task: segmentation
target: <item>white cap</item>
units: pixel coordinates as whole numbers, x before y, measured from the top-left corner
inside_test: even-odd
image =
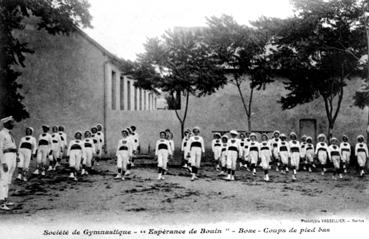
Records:
[[[358,134],[357,139],[362,138],[364,139],[364,136],[363,135],[359,135]]]
[[[295,132],[292,132],[288,135],[291,136],[297,136]]]
[[[200,131],[200,127],[196,126],[192,129],[195,130],[196,130]]]
[[[238,135],[238,132],[235,130],[231,130],[230,133],[232,135]]]
[[[307,140],[311,140],[312,142],[312,137],[309,136],[305,139]]]
[[[280,136],[282,138],[286,138],[286,135],[283,133],[281,133]]]
[[[228,138],[226,139],[230,138],[226,135],[223,135],[222,138]]]
[[[339,140],[335,137],[333,137],[329,140],[332,141],[330,142],[337,141]]]
[[[50,126],[46,124],[44,124],[40,127],[43,127],[50,128]]]
[[[32,134],[34,131],[35,130],[31,127],[29,127],[25,128],[31,130]]]
[[[6,123],[10,121],[14,121],[14,120],[13,116],[7,116],[9,117],[4,117],[6,118],[1,119],[1,121],[3,124]]]
[[[273,136],[275,134],[279,134],[280,136],[280,131],[278,130],[276,130],[273,132]]]
[[[256,134],[255,133],[251,133],[249,137],[253,137],[252,136],[256,137]]]
[[[317,138],[319,139],[320,138],[324,138],[325,139],[326,138],[325,134],[319,134]]]
[[[218,136],[221,137],[221,134],[219,133],[214,133],[214,136]]]

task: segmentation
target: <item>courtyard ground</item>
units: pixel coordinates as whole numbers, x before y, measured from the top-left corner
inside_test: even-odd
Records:
[[[20,224],[36,224],[79,221],[92,222],[120,221],[125,223],[147,225],[155,223],[176,224],[197,222],[202,223],[213,223],[238,219],[287,218],[296,218],[307,217],[360,215],[366,218],[369,214],[369,177],[359,178],[357,173],[354,169],[342,179],[333,181],[329,172],[324,177],[318,173],[299,172],[297,181],[292,183],[291,174],[283,175],[273,170],[270,175],[271,182],[263,182],[263,173],[260,168],[255,178],[245,170],[236,171],[236,181],[228,182],[219,177],[213,166],[207,165],[201,169],[199,179],[193,182],[190,181],[190,175],[185,169],[178,167],[169,169],[168,174],[163,182],[156,180],[157,174],[154,166],[138,166],[133,169],[132,174],[126,181],[114,180],[116,169],[114,160],[101,161],[94,173],[82,178],[77,182],[70,181],[67,177],[68,172],[64,165],[55,173],[46,178],[33,178],[27,183],[16,182],[11,188],[10,199],[16,203],[14,210],[7,212],[0,212],[0,222],[16,222]]]

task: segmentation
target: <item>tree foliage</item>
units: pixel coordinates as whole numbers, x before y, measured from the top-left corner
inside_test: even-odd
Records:
[[[232,17],[227,15],[219,17],[214,17],[208,18],[208,29],[206,32],[206,41],[216,58],[218,58],[225,74],[229,75],[229,82],[233,84],[237,87],[245,112],[248,123],[249,130],[251,130],[251,117],[253,94],[254,89],[265,89],[265,85],[273,81],[269,65],[269,59],[267,55],[267,44],[270,38],[269,32],[258,28],[257,22],[253,23],[253,26],[239,25]],[[241,86],[245,82],[249,82],[250,91],[248,95],[248,101],[246,98],[247,93],[243,92]]]
[[[76,29],[76,27],[91,27],[90,23],[91,17],[88,11],[89,3],[85,0],[0,0],[0,84],[2,91],[0,95],[0,105],[1,113],[5,115],[12,115],[19,121],[30,116],[22,102],[23,97],[18,91],[22,86],[16,82],[21,73],[15,70],[11,66],[18,65],[24,67],[26,55],[34,52],[27,42],[21,42],[12,34],[16,30],[22,31],[25,27],[24,19],[31,17],[38,17],[37,30],[45,29],[48,33],[53,35],[58,34],[68,34]]]
[[[340,110],[346,82],[354,76],[364,76],[365,72],[361,60],[365,50],[364,35],[364,26],[360,19],[362,11],[356,0],[334,0],[330,1],[316,0],[294,0],[295,16],[291,18],[269,24],[271,20],[265,19],[261,24],[264,29],[268,30],[274,34],[272,61],[278,74],[288,79],[285,83],[288,94],[280,99],[283,109],[290,109],[302,104],[308,103],[320,97],[323,99],[329,126],[328,133],[330,134]]]
[[[133,65],[132,70],[134,78],[138,80],[136,86],[142,87],[146,89],[158,89],[172,96],[176,96],[178,100],[183,96],[185,97],[184,109],[181,113],[177,107],[175,110],[176,115],[181,124],[181,129],[183,134],[185,121],[187,116],[189,97],[191,95],[200,97],[212,94],[226,83],[226,79],[221,68],[218,67],[219,63],[217,59],[211,56],[209,48],[203,41],[203,34],[201,29],[181,29],[168,30],[161,38],[155,38],[149,39],[144,46],[146,51],[138,57],[137,63]]]

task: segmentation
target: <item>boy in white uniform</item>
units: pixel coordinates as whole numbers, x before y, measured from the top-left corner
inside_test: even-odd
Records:
[[[130,128],[132,133],[132,137],[134,146],[134,148],[133,148],[136,154],[139,153],[140,150],[139,135],[136,131],[136,126],[131,126]]]
[[[309,172],[312,172],[312,167],[314,167],[314,158],[315,154],[313,142],[311,137],[307,137],[306,142],[305,148],[306,150],[306,159],[307,167]]]
[[[291,167],[293,170],[292,180],[295,181],[296,179],[296,175],[300,160],[301,150],[300,144],[298,140],[297,142],[297,137],[296,133],[292,132],[290,134],[290,139],[291,139],[289,143],[290,153],[291,163]]]
[[[102,128],[103,130],[103,128],[102,124],[97,124],[96,128],[97,130],[96,136],[99,141],[98,147],[98,152],[96,156],[97,161],[101,160],[103,154],[106,148],[105,147],[105,139],[104,134]]]
[[[96,165],[98,165],[97,159],[97,155],[100,154],[101,145],[98,135],[97,137],[97,132],[98,132],[96,127],[92,127],[91,130],[92,135],[91,137],[94,143],[95,151],[96,152],[94,158],[93,156],[92,164],[92,168],[94,165],[96,160]]]
[[[235,173],[237,160],[239,157],[241,150],[240,141],[237,137],[238,133],[236,130],[231,130],[230,133],[231,137],[228,141],[226,153],[228,176],[224,179],[234,181],[235,179]]]
[[[84,153],[85,151],[84,145],[84,141],[82,139],[82,133],[78,130],[75,134],[75,139],[70,141],[67,153],[67,155],[69,158],[70,175],[69,178],[74,179],[72,180],[77,181],[77,176],[80,170],[81,164],[85,157]]]
[[[188,161],[189,161],[187,149],[187,144],[191,134],[191,131],[189,129],[185,129],[187,130],[184,133],[184,137],[182,141],[181,148],[182,153],[183,151],[183,159],[184,161],[183,168],[190,170],[191,168]]]
[[[127,130],[122,130],[122,138],[123,139],[119,140],[116,152],[117,162],[117,169],[118,173],[115,178],[116,179],[120,179],[125,180],[125,175],[127,170],[127,166],[130,161],[130,159],[133,155],[134,147],[135,147],[134,143],[131,138],[128,137],[129,134]]]
[[[227,151],[228,141],[228,137],[227,135],[223,135],[221,139],[221,145],[222,143],[221,150],[221,156],[220,160],[221,172],[220,171],[219,176],[224,176],[226,173],[227,169],[226,165],[227,161]]]
[[[301,138],[300,145],[301,149],[300,156],[300,161],[303,167],[304,172],[307,168],[306,165],[307,167],[306,158],[306,142],[307,136],[305,135],[304,134]],[[298,166],[297,171],[299,168]]]
[[[61,150],[63,146],[63,144],[60,137],[59,131],[57,126],[53,126],[52,128],[52,132],[51,137],[52,138],[51,145],[52,155],[50,164],[48,170],[49,171],[55,170],[57,165],[57,162],[60,162],[60,158]]]
[[[214,161],[216,162],[216,169],[218,172],[220,168],[219,164],[220,166],[221,147],[222,149],[221,140],[221,135],[219,133],[215,133],[213,137],[213,139],[211,143],[211,147],[212,149]]]
[[[18,154],[19,154],[18,170],[18,174],[17,179],[26,182],[28,181],[28,173],[30,162],[32,158],[32,155],[35,155],[37,150],[37,143],[35,137],[32,136],[33,132],[33,128],[31,127],[27,127],[25,131],[26,135],[26,136],[22,137],[19,144]]]
[[[333,173],[333,179],[336,180],[336,175],[339,174],[339,178],[342,178],[341,167],[341,158],[340,147],[338,146],[338,142],[337,138],[333,137],[331,139],[331,144],[328,148],[328,153],[330,161],[332,162],[335,169],[335,170]]]
[[[47,125],[43,125],[42,128],[43,132],[39,137],[38,141],[37,160],[37,168],[34,174],[38,175],[40,170],[43,177],[45,174],[46,168],[48,164],[48,158],[49,160],[52,156],[52,152],[51,148],[52,138],[50,134],[48,132],[50,127]]]
[[[173,154],[172,149],[170,143],[166,138],[166,134],[163,130],[161,133],[160,131],[160,139],[156,141],[155,154],[156,158],[157,156],[158,166],[158,180],[163,180],[164,178],[163,174],[164,175],[167,170],[167,166],[168,160],[171,156]]]
[[[279,153],[278,149],[278,145],[280,141],[280,132],[277,130],[273,132],[273,138],[269,140],[270,147],[272,148],[272,156],[274,163],[275,161],[276,167],[276,171],[279,171],[280,163]]]
[[[190,162],[192,167],[192,174],[191,181],[193,181],[197,179],[197,174],[200,167],[201,162],[202,154],[205,153],[205,147],[203,138],[199,135],[200,131],[200,127],[194,127],[193,132],[193,136],[191,136],[189,140],[187,145],[190,158]]]
[[[268,141],[268,137],[266,134],[262,134],[261,140],[263,141],[260,144],[260,153],[261,165],[264,171],[264,181],[268,182],[269,180],[269,174],[270,164],[272,156],[272,147],[270,143],[270,141]]]
[[[347,168],[349,164],[351,155],[351,146],[349,142],[348,141],[348,137],[345,135],[343,135],[341,144],[340,145],[341,154],[342,158],[341,157],[342,165],[344,173],[347,173]]]
[[[244,167],[247,171],[250,171],[249,167],[250,165],[250,158],[248,152],[249,154],[250,139],[250,135],[247,131],[245,134],[244,145],[242,148],[242,160],[240,160],[240,168]]]
[[[246,151],[246,155],[248,155],[251,164],[251,168],[253,176],[256,176],[256,168],[259,158],[260,146],[258,142],[257,141],[256,135],[255,133],[251,133],[250,136],[250,141],[248,150]]]
[[[285,134],[281,134],[280,136],[280,140],[278,146],[278,151],[280,160],[282,165],[282,169],[281,172],[282,174],[286,174],[289,170],[288,165],[289,167],[290,149],[289,144],[286,140],[287,138]]]
[[[86,132],[85,130],[84,137],[85,137],[83,142],[84,144],[84,148],[85,152],[84,153],[85,157],[82,163],[82,171],[81,175],[89,175],[87,174],[91,171],[92,163],[93,159],[96,153],[95,145],[93,140],[91,136],[92,136],[91,132],[87,130]]]
[[[59,126],[58,128],[59,132],[59,136],[61,140],[61,144],[60,159],[57,161],[56,166],[60,166],[61,161],[62,159],[65,155],[65,153],[67,149],[68,144],[67,135],[64,131],[65,130],[64,126]]]
[[[364,141],[364,137],[363,135],[359,135],[358,137],[357,135],[357,143],[355,147],[355,156],[357,159],[358,164],[360,169],[360,176],[363,177],[365,173],[364,168],[369,154],[368,152],[368,148]]]
[[[322,168],[322,170],[321,174],[324,175],[326,171],[326,166],[328,154],[328,146],[326,142],[326,136],[323,134],[319,134],[318,137],[318,141],[319,141],[316,146],[316,151],[315,153],[317,156]]]

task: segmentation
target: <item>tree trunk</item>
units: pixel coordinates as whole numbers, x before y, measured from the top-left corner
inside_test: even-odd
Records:
[[[189,94],[187,91],[186,93],[185,109],[184,112],[183,117],[180,116],[178,110],[175,110],[175,113],[177,117],[180,122],[181,132],[181,136],[182,140],[184,137],[184,133],[185,123],[187,116],[189,101]]]
[[[369,57],[369,17],[367,17],[366,20],[366,40],[368,55]],[[368,132],[369,126],[369,107],[367,107],[368,109],[368,118],[366,130],[366,141],[368,144],[369,138],[369,130]],[[367,68],[368,72],[367,78],[366,81],[368,85],[369,83],[369,60],[368,62]],[[369,8],[369,5],[368,3],[368,7]],[[367,8],[368,12],[369,10],[369,9],[368,10]]]

